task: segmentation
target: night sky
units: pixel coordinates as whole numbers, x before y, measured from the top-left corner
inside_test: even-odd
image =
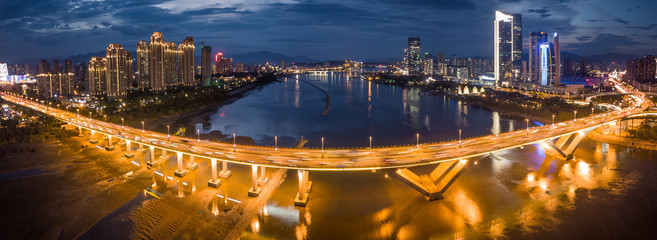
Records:
[[[132,52],[139,40],[148,40],[153,31],[163,32],[165,41],[181,42],[187,36],[193,36],[198,46],[202,40],[213,47],[213,51],[222,51],[227,55],[263,50],[281,53],[291,56],[302,55],[321,60],[364,59],[401,57],[408,36],[421,36],[423,52],[454,54],[461,56],[492,56],[493,18],[495,10],[523,14],[523,42],[527,48],[529,31],[560,32],[563,51],[584,55],[590,55],[611,52],[641,55],[657,53],[657,0],[514,0],[361,0],[339,1],[269,0],[185,0],[181,1],[149,0],[130,1],[88,0],[61,1],[57,0],[0,0],[0,62],[11,62],[21,59],[58,57],[103,51],[109,43],[119,43]]]

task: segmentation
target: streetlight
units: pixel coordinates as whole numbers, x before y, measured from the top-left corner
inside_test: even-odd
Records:
[[[124,118],[121,118],[122,124],[122,130],[124,130]]]
[[[235,140],[236,136],[234,132],[233,134],[233,139],[234,153],[236,150],[236,138]]]
[[[201,130],[197,129],[197,140],[198,138],[197,142],[200,142],[200,131]]]
[[[321,150],[323,154],[324,151],[324,137],[321,137]]]
[[[277,152],[277,136],[275,136],[275,149]]]
[[[107,122],[107,115],[105,113],[104,117],[104,121]]]
[[[170,140],[170,127],[171,126],[167,125],[167,138],[169,142]]]
[[[142,132],[143,134],[145,130],[143,129],[145,128],[144,121],[141,121],[142,125]]]
[[[555,122],[555,114],[552,114],[552,126],[554,126]]]
[[[369,139],[370,146],[369,147],[370,151],[372,148],[372,136],[370,136]]]
[[[77,109],[77,116],[79,119],[79,113],[80,109]]]
[[[90,110],[89,115],[90,122],[92,119],[92,113]]]
[[[576,116],[577,112],[575,109],[574,114],[574,121],[576,121]]]
[[[591,110],[592,113],[590,114],[593,115],[594,113],[594,107],[592,107]]]
[[[528,119],[524,119],[526,120],[526,127],[527,133],[529,131],[528,124]]]
[[[459,129],[459,145],[461,145],[462,141],[462,131],[463,130]]]
[[[416,147],[419,148],[419,133],[416,133]]]

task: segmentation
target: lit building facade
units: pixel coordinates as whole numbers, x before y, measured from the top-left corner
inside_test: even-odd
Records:
[[[539,76],[541,60],[540,57],[541,52],[540,45],[544,43],[548,42],[547,33],[543,32],[531,32],[530,35],[529,58],[528,74],[530,82],[539,82]]]
[[[521,15],[517,14],[510,15],[499,11],[495,11],[494,30],[494,67],[495,85],[499,85],[502,84],[507,85],[520,78],[521,61],[522,51],[522,28]]]
[[[408,37],[408,47],[405,51],[405,69],[408,74],[417,74],[421,72],[422,62],[420,43],[420,37]]]
[[[106,67],[107,71],[106,92],[106,96],[109,100],[114,99],[122,98],[126,96],[129,82],[132,82],[132,57],[130,52],[123,49],[123,47],[119,44],[110,44],[106,51]]]
[[[180,83],[185,86],[194,86],[195,72],[194,65],[195,67],[194,54],[195,51],[194,40],[192,37],[188,37],[183,40],[183,43],[178,46],[179,54],[179,64],[181,74]]]
[[[149,63],[150,87],[152,91],[160,92],[166,90],[164,67],[164,41],[163,36],[161,32],[154,32],[151,36],[149,44]]]
[[[149,58],[150,54],[150,49],[149,44],[145,41],[140,41],[137,45],[137,81],[138,89],[142,91],[150,87],[150,64]]]

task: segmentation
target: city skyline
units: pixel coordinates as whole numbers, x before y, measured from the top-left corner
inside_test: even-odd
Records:
[[[657,3],[649,1],[598,1],[593,5],[586,1],[498,1],[482,3],[444,0],[431,2],[421,1],[381,1],[374,5],[367,1],[334,2],[276,1],[248,1],[241,3],[231,1],[213,2],[160,1],[132,3],[96,2],[85,1],[64,3],[46,1],[25,6],[10,4],[0,20],[1,31],[5,37],[0,42],[4,47],[0,51],[1,61],[10,62],[28,58],[51,58],[99,51],[111,42],[124,45],[128,51],[134,51],[135,43],[154,31],[160,31],[176,40],[192,35],[199,42],[204,42],[218,52],[243,53],[264,50],[284,53],[288,55],[304,55],[322,60],[337,59],[352,59],[363,60],[398,56],[408,36],[417,36],[423,39],[423,51],[440,52],[462,56],[493,56],[492,45],[493,32],[490,26],[495,10],[519,14],[523,16],[523,49],[528,49],[529,32],[559,32],[562,51],[583,55],[600,54],[614,52],[639,55],[654,54],[657,48],[651,44],[657,37],[653,31],[657,25],[657,18],[650,13]]]

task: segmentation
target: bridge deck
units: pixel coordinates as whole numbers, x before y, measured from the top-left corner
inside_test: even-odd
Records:
[[[238,164],[257,165],[280,168],[320,171],[366,170],[417,166],[457,160],[488,154],[493,152],[522,146],[592,128],[632,115],[653,115],[657,113],[641,113],[643,109],[634,108],[602,114],[553,125],[548,125],[499,134],[467,139],[463,140],[459,145],[459,140],[436,143],[421,144],[419,148],[414,145],[395,147],[339,149],[304,149],[282,148],[240,145],[206,141],[197,142],[196,139],[173,136],[167,142],[167,135],[149,131],[127,127],[122,130],[123,126],[91,119],[14,96],[3,94],[2,98],[8,101],[38,110],[61,119],[76,126],[103,134],[108,134],[118,139],[129,140],[136,144],[141,144],[203,158],[211,158]]]

